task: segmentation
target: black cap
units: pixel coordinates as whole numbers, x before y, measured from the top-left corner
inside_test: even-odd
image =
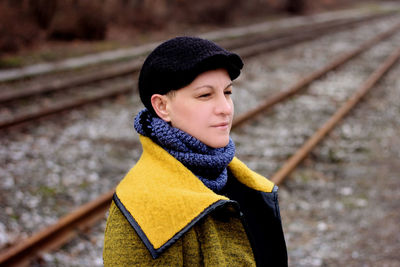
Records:
[[[154,93],[163,95],[172,90],[177,90],[188,85],[200,74],[206,71],[223,68],[227,70],[231,80],[237,79],[244,64],[241,59],[237,54],[228,51],[208,40],[195,37],[176,37],[161,44],[152,51],[146,59],[142,67],[139,78],[139,87],[140,97],[145,107],[151,112],[156,115],[151,104],[151,97]]]

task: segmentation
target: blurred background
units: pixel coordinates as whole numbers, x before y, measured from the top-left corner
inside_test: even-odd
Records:
[[[160,42],[178,35],[197,35],[204,36],[241,55],[246,65],[234,84],[235,116],[243,114],[326,66],[336,59],[361,47],[359,54],[345,64],[322,75],[298,94],[232,131],[237,156],[254,170],[270,178],[284,163],[352,94],[400,43],[400,13],[400,1],[326,0],[206,0],[196,1],[174,0],[0,0],[0,255],[42,230],[47,230],[64,216],[111,191],[141,155],[141,145],[133,128],[133,118],[143,108],[136,89],[137,74],[145,56]],[[354,110],[323,140],[287,178],[279,188],[281,211],[291,266],[305,267],[314,266],[400,266],[400,178],[400,64],[397,63]],[[102,251],[106,216],[102,209],[94,225],[73,232],[74,238],[54,251],[41,252],[29,262],[28,266],[102,266]],[[387,30],[392,32],[370,48],[364,44]]]
[[[244,25],[285,16],[311,14],[345,7],[358,2],[364,2],[359,0],[321,0],[317,1],[305,0],[225,0],[215,1],[211,0],[197,1],[166,0],[56,0],[0,0],[0,68],[8,68],[17,67],[43,60],[48,61],[57,60],[67,56],[76,56],[83,53],[96,52],[156,40],[160,40],[175,34],[197,34],[214,29],[223,27]],[[91,41],[88,45],[85,41]]]

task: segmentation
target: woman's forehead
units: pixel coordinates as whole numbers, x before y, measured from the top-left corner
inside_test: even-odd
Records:
[[[219,86],[217,87],[223,86],[224,88],[230,85],[232,82],[228,73],[226,70],[221,68],[221,69],[212,70],[204,72],[198,75],[189,85],[190,86],[196,89],[200,87],[212,87]]]

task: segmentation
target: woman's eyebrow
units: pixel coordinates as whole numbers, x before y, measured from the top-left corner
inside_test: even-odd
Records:
[[[231,82],[223,89],[226,89],[232,86],[233,84],[233,82]]]
[[[214,89],[214,87],[210,85],[202,85],[200,86],[199,86],[195,88],[194,89],[194,90],[198,90],[202,88],[206,88],[205,87],[207,88]]]
[[[203,85],[199,86],[193,89],[196,90],[206,87],[212,89],[214,89],[214,86],[210,85]],[[224,90],[232,86],[233,84],[233,82],[230,82],[224,89]]]

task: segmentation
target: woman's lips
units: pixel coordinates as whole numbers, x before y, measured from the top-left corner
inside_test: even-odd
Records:
[[[230,124],[228,123],[230,122],[222,122],[224,123],[219,123],[212,126],[213,127],[224,130],[224,129],[228,129]]]

